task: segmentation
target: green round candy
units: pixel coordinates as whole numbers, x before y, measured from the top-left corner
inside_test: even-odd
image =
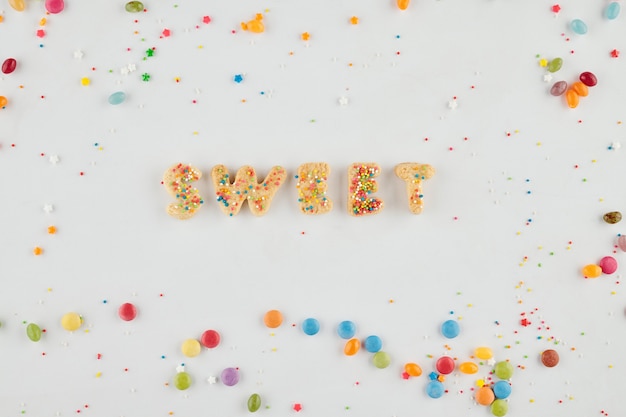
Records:
[[[383,351],[377,351],[373,356],[372,362],[377,368],[382,369],[388,367],[391,361],[389,354]]]
[[[41,329],[37,324],[31,323],[27,325],[26,331],[27,335],[30,340],[34,342],[38,342],[41,339],[42,331]]]
[[[249,397],[247,404],[249,412],[254,412],[258,411],[261,406],[261,398],[259,394],[255,393]]]
[[[556,72],[561,69],[563,62],[562,58],[555,58],[548,63],[547,70],[552,73]]]
[[[496,399],[491,405],[491,411],[493,415],[497,417],[501,417],[505,416],[508,411],[508,402],[502,399]]]
[[[142,12],[144,10],[144,6],[142,2],[138,1],[131,1],[127,3],[126,2],[125,9],[126,11],[132,13]]]
[[[191,377],[188,373],[184,372],[178,372],[174,380],[174,383],[177,389],[181,390],[185,390],[189,388],[191,385],[192,381]]]
[[[510,362],[502,361],[497,363],[496,364],[494,370],[496,376],[501,379],[506,380],[511,378],[513,374],[514,369],[512,364]]]

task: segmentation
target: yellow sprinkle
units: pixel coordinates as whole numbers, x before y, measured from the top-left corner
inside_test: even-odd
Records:
[[[616,291],[611,291],[611,295],[616,295]]]
[[[97,372],[96,375],[97,378],[101,377],[102,373],[101,372]]]
[[[597,161],[598,160],[594,159],[590,161],[593,163],[596,163]]]
[[[203,49],[203,45],[198,45],[198,49]]]
[[[392,299],[389,299],[389,302],[390,304],[396,302]]]
[[[521,231],[519,231],[515,233],[517,234],[515,235],[519,235],[517,236],[521,235]]]
[[[46,18],[42,18],[39,23],[40,26],[45,26],[47,22]]]
[[[467,305],[467,306],[471,308],[472,306],[473,308],[473,304],[471,303]]]
[[[91,331],[89,329],[84,329],[86,330],[83,332],[88,333]]]
[[[90,79],[86,77],[83,77],[81,80],[81,85],[86,86],[90,85]]]
[[[200,133],[198,131],[194,131],[193,134],[193,135],[197,135]]]
[[[272,352],[276,352],[277,350],[277,348],[272,348],[271,350]]]
[[[534,403],[535,400],[531,398],[529,401],[530,403]]]
[[[49,292],[52,292],[52,288],[48,287],[50,288],[47,288],[48,293]]]
[[[614,368],[613,367],[612,363],[611,365],[610,363],[608,367],[610,368],[608,369],[610,369]]]
[[[574,397],[573,396],[569,396],[568,400],[569,399],[570,400],[574,400]]]
[[[542,142],[538,142],[537,141],[536,146],[541,146],[542,144]]]
[[[547,59],[543,58],[541,60],[540,58],[539,65],[542,67],[546,67],[548,63]]]
[[[475,383],[477,387],[481,387],[482,388],[485,384],[484,380],[483,379],[479,379],[475,381],[477,382]]]
[[[271,332],[273,333],[270,333],[270,336],[273,336],[271,337],[275,336],[275,333]]]

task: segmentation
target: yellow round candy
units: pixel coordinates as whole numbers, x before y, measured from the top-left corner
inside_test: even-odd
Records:
[[[487,360],[492,358],[493,357],[493,353],[490,347],[479,347],[475,349],[475,356],[480,359]]]
[[[183,343],[181,347],[181,350],[184,355],[188,357],[194,357],[200,354],[201,350],[201,345],[199,341],[195,339],[188,339],[183,342]]]
[[[478,365],[472,362],[464,362],[459,365],[459,369],[462,373],[467,374],[474,374],[478,372]]]
[[[70,331],[74,331],[80,328],[82,324],[82,319],[80,315],[74,312],[69,312],[62,316],[61,323],[62,327],[66,330]]]
[[[582,268],[582,273],[585,278],[595,278],[599,277],[602,273],[602,269],[600,266],[593,264],[589,264]]]
[[[422,374],[422,370],[420,366],[418,364],[414,363],[406,363],[404,366],[404,371],[410,376],[417,377],[421,375]]]

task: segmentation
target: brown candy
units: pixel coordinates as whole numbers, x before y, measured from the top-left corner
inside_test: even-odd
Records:
[[[549,349],[542,352],[541,357],[541,361],[545,367],[552,367],[556,366],[559,362],[559,356],[558,354],[555,350]]]
[[[604,214],[603,218],[605,222],[611,224],[615,224],[622,220],[622,214],[618,211],[612,211],[614,212],[609,212],[605,214]]]

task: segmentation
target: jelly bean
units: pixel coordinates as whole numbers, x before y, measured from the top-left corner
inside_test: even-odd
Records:
[[[373,356],[372,361],[375,367],[380,368],[378,369],[383,369],[389,366],[391,359],[389,354],[383,351],[377,351]]]
[[[406,363],[404,366],[404,372],[405,372],[410,376],[416,377],[421,376],[422,372],[421,368],[418,364],[414,363]]]
[[[125,321],[129,321],[133,320],[136,316],[137,314],[137,310],[135,306],[131,303],[125,303],[120,306],[118,310],[118,314],[121,319]]]
[[[430,397],[435,399],[440,397],[444,395],[445,389],[443,385],[440,381],[436,380],[431,380],[433,381],[430,381],[426,388],[427,395]]]
[[[493,353],[490,347],[479,347],[475,349],[474,355],[479,359],[487,360],[492,358],[493,357]]]
[[[337,331],[338,335],[343,339],[349,339],[353,337],[355,335],[356,331],[356,325],[351,321],[342,321],[338,326]]]
[[[144,6],[142,2],[138,1],[129,1],[125,6],[125,10],[130,13],[135,13],[140,12],[144,10]]]
[[[118,105],[124,102],[126,98],[126,94],[122,91],[118,91],[118,92],[113,93],[109,96],[108,101],[111,105]]]
[[[255,393],[249,397],[247,404],[248,410],[251,412],[255,412],[259,410],[261,406],[261,398],[259,394]]]
[[[3,96],[0,96],[0,108],[3,108],[7,106],[8,102],[7,98]]]
[[[599,261],[598,265],[601,269],[604,274],[613,274],[617,269],[617,263],[616,259],[610,256],[605,256]]]
[[[507,381],[497,381],[493,386],[493,391],[497,399],[505,399],[509,397],[512,391],[510,383]]]
[[[397,5],[400,10],[405,10],[408,8],[410,1],[411,0],[397,0]]]
[[[29,323],[26,329],[26,332],[29,339],[34,342],[38,342],[41,338],[42,332],[41,328],[38,325],[34,323]]]
[[[375,353],[381,350],[382,346],[382,341],[379,337],[375,335],[371,335],[366,338],[363,344],[364,347],[366,351],[373,353]]]
[[[593,264],[589,264],[585,266],[584,266],[582,270],[582,273],[585,278],[595,278],[599,277],[602,273],[602,268],[598,265]]]
[[[475,398],[476,402],[481,405],[487,406],[492,404],[495,399],[495,395],[493,390],[488,386],[483,386],[476,391]]]
[[[570,22],[570,26],[573,31],[577,34],[582,35],[586,34],[588,30],[586,23],[579,19],[575,19]]]
[[[617,240],[617,244],[618,246],[621,250],[626,252],[626,235],[620,235]]]
[[[508,411],[508,402],[502,399],[496,399],[491,405],[491,411],[493,415],[497,417],[501,417],[505,416]]]
[[[563,94],[566,90],[568,86],[566,81],[558,81],[552,86],[550,90],[550,94],[554,96],[559,96]]]
[[[580,81],[577,81],[572,84],[571,89],[576,92],[577,95],[581,97],[586,97],[588,94],[588,88],[585,84]]]
[[[25,10],[26,5],[24,0],[8,0],[9,5],[15,10],[20,12]]]
[[[178,373],[177,373],[174,379],[174,384],[177,389],[181,390],[185,390],[189,388],[191,386],[192,382],[191,376],[188,373],[184,372],[180,372]]]
[[[552,349],[548,349],[548,350],[543,351],[541,355],[541,361],[544,366],[548,367],[552,367],[556,366],[559,362],[559,353]]]
[[[65,5],[64,4],[64,0],[45,0],[45,7],[48,12],[52,14],[57,14],[63,11]]]
[[[514,369],[512,364],[509,362],[505,361],[501,361],[501,362],[496,363],[494,368],[494,372],[497,377],[504,380],[510,379],[513,374]]]
[[[607,7],[604,14],[607,19],[612,20],[616,19],[619,16],[621,8],[620,4],[617,2],[611,2]]]
[[[478,365],[472,362],[464,362],[459,365],[459,369],[461,373],[468,374],[474,374],[478,372]]]
[[[446,375],[452,373],[455,367],[455,364],[454,359],[448,356],[442,356],[437,360],[436,364],[436,368],[439,373],[442,374]]]
[[[283,319],[282,313],[280,311],[276,310],[270,310],[268,311],[267,311],[264,317],[264,321],[265,325],[269,328],[275,328],[279,327],[282,323]]]
[[[445,337],[451,339],[456,337],[459,335],[460,329],[458,322],[457,322],[453,320],[448,320],[443,323],[441,327],[441,331],[444,336]]]
[[[83,321],[80,315],[74,312],[70,312],[65,314],[61,319],[61,324],[64,329],[70,331],[74,331],[81,327]]]
[[[318,333],[320,329],[320,325],[318,320],[314,318],[308,318],[303,321],[302,326],[303,332],[308,335],[314,335]]]
[[[201,351],[201,346],[199,342],[197,340],[193,339],[187,339],[182,343],[181,348],[181,352],[187,357],[194,357],[199,355]]]
[[[7,74],[14,72],[16,68],[17,62],[14,58],[7,58],[3,63],[1,69],[2,73]]]
[[[220,342],[220,335],[217,331],[213,330],[206,330],[202,335],[200,340],[201,344],[207,348],[214,348],[218,346]]]
[[[622,220],[622,214],[618,211],[612,211],[614,212],[609,212],[603,215],[603,219],[606,223],[611,224],[615,224]]]
[[[235,368],[230,367],[225,369],[224,369],[221,374],[221,380],[225,386],[233,386],[237,384],[239,380],[239,371]]]
[[[570,89],[565,93],[566,102],[569,108],[575,108],[578,106],[579,102],[579,96],[574,90]]]
[[[262,23],[263,15],[261,14],[256,14],[255,19],[251,20],[246,23],[242,22],[241,26],[244,31],[247,30],[254,33],[260,33],[264,32],[264,24]]]
[[[579,78],[581,82],[583,82],[586,86],[591,87],[595,86],[597,84],[597,80],[596,76],[592,73],[587,71],[580,74]]]
[[[563,59],[559,57],[557,57],[550,61],[547,66],[547,70],[552,73],[556,72],[560,70],[563,64]]]
[[[347,341],[344,346],[344,353],[345,355],[350,356],[354,355],[359,351],[360,347],[361,344],[359,340],[355,338],[354,338]]]

